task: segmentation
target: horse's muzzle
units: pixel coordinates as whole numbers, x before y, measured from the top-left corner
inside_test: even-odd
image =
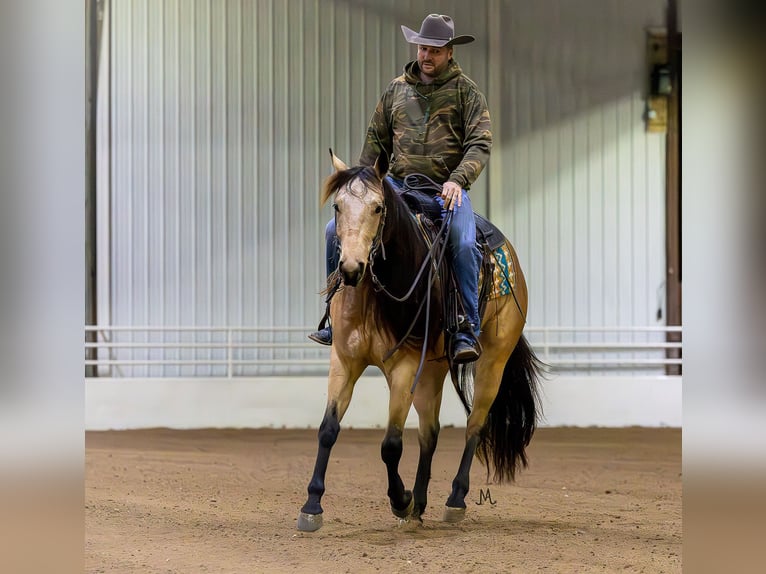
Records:
[[[365,273],[366,265],[362,262],[358,262],[356,266],[350,265],[346,265],[344,261],[340,261],[340,271],[345,285],[355,287],[361,280]]]

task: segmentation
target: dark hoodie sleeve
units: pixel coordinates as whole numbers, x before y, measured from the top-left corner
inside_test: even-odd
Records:
[[[463,159],[448,179],[458,184],[463,188],[469,188],[475,181],[485,166],[489,158],[492,144],[491,122],[487,104],[484,95],[476,89],[471,89],[464,101],[463,108],[464,128]]]
[[[391,127],[389,123],[389,119],[391,115],[390,109],[391,95],[391,86],[382,95],[374,111],[368,127],[362,150],[359,159],[359,165],[368,166],[373,166],[380,154],[381,150],[385,151],[390,160],[392,152],[392,138]]]

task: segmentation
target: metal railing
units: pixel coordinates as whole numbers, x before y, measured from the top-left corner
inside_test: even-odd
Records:
[[[640,366],[663,367],[682,364],[681,352],[682,348],[682,327],[663,326],[651,327],[526,327],[525,333],[541,360],[557,368],[578,366],[591,367],[611,366],[620,368]],[[678,340],[668,341],[668,334],[673,334],[672,338]],[[595,343],[592,339],[602,339]]]
[[[269,326],[265,327],[221,326],[85,326],[94,341],[85,343],[85,366],[93,368],[98,376],[119,377],[135,377],[202,376],[226,377],[276,375],[326,375],[330,348],[317,345],[306,338],[312,327]],[[557,372],[588,374],[611,371],[627,374],[659,374],[669,367],[682,365],[682,327],[526,327],[525,334],[539,358]]]

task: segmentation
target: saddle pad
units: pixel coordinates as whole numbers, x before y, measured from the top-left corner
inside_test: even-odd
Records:
[[[492,286],[487,296],[488,300],[511,294],[512,290],[516,287],[516,278],[514,266],[509,247],[504,241],[502,245],[492,250],[490,256],[492,260],[493,266]],[[484,280],[483,266],[481,267],[479,281],[479,292],[481,293]]]

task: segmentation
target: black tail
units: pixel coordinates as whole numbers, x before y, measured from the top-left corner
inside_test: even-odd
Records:
[[[522,335],[505,366],[497,396],[490,410],[487,421],[482,431],[476,455],[486,466],[489,474],[490,464],[494,469],[494,479],[499,482],[514,481],[516,472],[528,464],[525,448],[529,444],[536,427],[538,417],[541,413],[538,386],[545,365],[537,358],[523,335]]]

